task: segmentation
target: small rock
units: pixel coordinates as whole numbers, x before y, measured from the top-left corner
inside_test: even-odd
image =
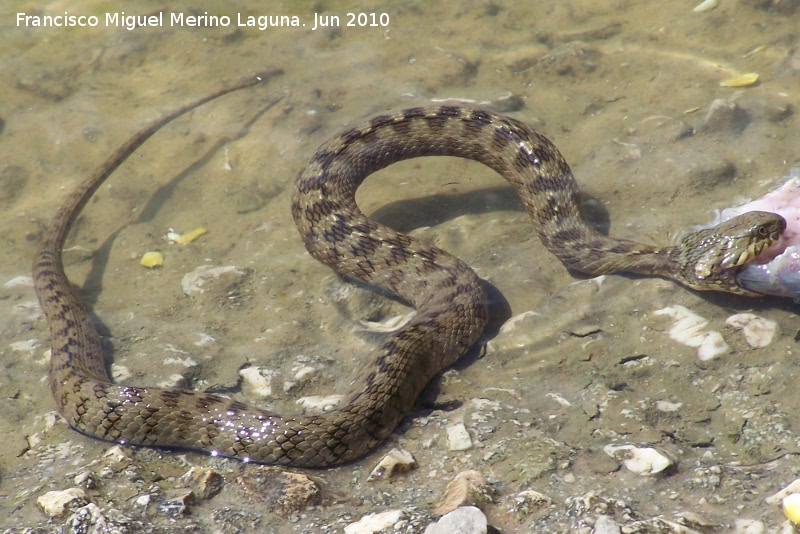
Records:
[[[119,532],[123,531],[119,527],[108,520],[97,505],[92,502],[75,511],[64,523],[70,527],[69,532],[80,533],[96,533]]]
[[[321,411],[329,411],[335,409],[344,396],[340,394],[332,394],[334,395],[320,396],[308,396],[297,399],[296,403],[306,409]]]
[[[748,113],[736,103],[732,101],[723,99],[717,99],[712,102],[704,119],[704,127],[707,131],[721,133],[728,133],[739,134],[746,128],[750,121]]]
[[[440,518],[437,522],[430,525],[425,529],[424,534],[486,534],[488,531],[488,522],[486,517],[481,510],[473,506],[464,506],[450,512]]]
[[[448,485],[443,496],[440,500],[435,509],[435,513],[441,515],[448,513],[461,506],[470,505],[481,507],[493,501],[492,496],[494,489],[491,485],[479,472],[473,470],[469,470],[458,474]]]
[[[247,473],[236,480],[254,500],[265,504],[269,511],[276,511],[286,515],[300,511],[313,504],[318,500],[320,492],[319,486],[305,474],[288,471],[282,468],[267,466],[259,466],[252,469],[248,469]]]
[[[734,180],[737,174],[736,166],[731,162],[720,157],[714,154],[701,154],[697,158],[693,158],[688,164],[685,172],[689,185],[695,195],[702,195]]]
[[[156,507],[158,513],[170,518],[175,518],[184,515],[187,511],[188,506],[192,503],[193,495],[192,490],[188,488],[176,488],[165,491]]]
[[[37,498],[37,504],[49,517],[57,517],[72,509],[76,509],[86,505],[88,502],[85,492],[79,488],[71,488],[64,490],[57,490],[48,492]]]
[[[180,482],[192,490],[192,505],[209,499],[217,494],[222,488],[224,484],[224,480],[222,476],[210,468],[204,467],[193,467],[181,477]]]
[[[510,506],[510,511],[518,514],[527,515],[536,510],[549,506],[552,502],[549,497],[539,492],[532,490],[524,490],[514,495],[512,504]]]
[[[748,5],[758,9],[777,12],[784,15],[790,15],[794,13],[800,5],[800,0],[740,0],[740,4]]]
[[[561,76],[577,76],[591,73],[596,70],[603,55],[601,52],[580,41],[574,41],[557,46],[547,54],[541,58],[537,64],[537,68],[545,69]]]
[[[621,534],[621,526],[609,516],[605,515],[599,515],[596,519],[593,531],[593,534]]]
[[[800,479],[796,479],[791,483],[783,489],[776,493],[766,498],[765,499],[765,503],[772,505],[777,505],[781,504],[784,498],[793,493],[800,493]]]
[[[701,514],[693,512],[681,512],[675,515],[681,524],[701,528],[710,528],[715,525],[713,522]]]
[[[618,461],[621,461],[626,468],[635,473],[643,476],[652,475],[669,472],[675,465],[675,461],[669,457],[666,453],[655,448],[647,447],[639,447],[632,445],[622,445],[618,446],[606,445],[603,450],[608,455]]]
[[[519,47],[514,47],[507,51],[500,57],[498,62],[504,65],[507,69],[513,73],[520,73],[535,65],[549,51],[545,45],[538,43],[529,43]]]
[[[181,285],[184,293],[190,296],[197,296],[206,292],[205,285],[211,281],[218,279],[224,276],[234,278],[233,282],[239,281],[247,276],[247,272],[234,266],[214,267],[207,265],[202,265],[182,277]]]
[[[391,510],[383,512],[365,515],[358,521],[345,526],[344,529],[345,534],[371,534],[388,529],[400,520],[403,514],[403,510]]]
[[[403,450],[394,448],[385,456],[373,470],[369,476],[367,481],[384,480],[391,478],[396,474],[407,472],[413,469],[417,468],[417,463],[410,452]]]
[[[278,371],[262,367],[254,367],[243,368],[239,370],[239,374],[242,378],[245,386],[250,393],[263,398],[272,396],[272,381],[279,373]]]
[[[735,522],[735,530],[736,534],[763,534],[765,531],[765,527],[763,523],[759,521],[755,520],[743,519],[737,519]]]
[[[72,81],[76,79],[75,75],[76,67],[69,68],[61,66],[48,70],[39,69],[36,64],[29,64],[16,73],[16,84],[18,88],[28,91],[42,98],[56,102],[61,100],[71,95],[73,91]]]
[[[703,362],[730,351],[729,347],[719,332],[706,330],[708,321],[704,318],[679,305],[669,307],[663,308],[655,311],[653,315],[668,315],[675,321],[669,332],[670,337],[674,340],[685,345],[696,348],[698,356]]]
[[[507,320],[500,328],[497,335],[486,344],[487,354],[502,353],[532,344],[536,339],[536,333],[540,331],[540,325],[545,321],[541,314],[533,311],[527,311],[512,317]]]
[[[472,442],[468,432],[464,424],[462,423],[456,423],[458,424],[451,425],[447,427],[447,434],[448,450],[461,451],[470,449],[472,446]]]
[[[762,348],[770,344],[777,329],[777,323],[751,313],[743,313],[730,316],[726,320],[726,324],[736,329],[741,329],[747,342],[751,347]]]

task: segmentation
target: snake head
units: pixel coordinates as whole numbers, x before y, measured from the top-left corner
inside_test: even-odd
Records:
[[[700,230],[688,235],[682,240],[683,258],[683,268],[688,286],[698,290],[718,290],[753,296],[760,294],[745,289],[735,276],[749,264],[755,262],[760,255],[778,241],[786,228],[786,220],[778,214],[759,211],[752,211],[732,218],[713,227]]]

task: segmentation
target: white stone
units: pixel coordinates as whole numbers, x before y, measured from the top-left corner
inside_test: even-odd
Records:
[[[437,522],[429,525],[424,532],[424,534],[486,534],[488,530],[488,522],[486,517],[481,510],[473,506],[464,506],[456,509],[440,518]]]
[[[627,469],[642,476],[653,475],[664,472],[674,466],[674,461],[664,453],[654,448],[646,447],[639,447],[632,445],[621,445],[619,446],[609,445],[604,446],[604,452],[616,460],[621,461]]]
[[[311,379],[319,373],[319,369],[314,367],[308,366],[303,366],[295,372],[294,379],[298,381],[305,381]]]
[[[784,498],[793,493],[800,493],[800,479],[797,479],[792,482],[786,487],[778,492],[764,499],[766,503],[772,505],[777,505],[781,504]]]
[[[27,352],[31,352],[35,350],[39,345],[39,340],[35,339],[29,339],[29,340],[13,342],[9,344],[9,348],[15,351]]]
[[[770,344],[777,329],[777,323],[751,313],[743,313],[730,316],[726,321],[726,324],[736,329],[741,329],[747,342],[751,347],[762,348]]]
[[[718,0],[705,0],[693,8],[693,12],[706,12],[712,10],[718,6]]]
[[[372,534],[391,527],[400,520],[403,513],[402,510],[390,510],[384,512],[365,515],[359,521],[350,524],[344,527],[345,534]]]
[[[249,367],[239,370],[240,375],[244,379],[244,383],[248,390],[255,395],[262,397],[268,397],[272,395],[272,379],[280,373],[278,371],[262,367]]]
[[[719,332],[705,329],[709,321],[680,305],[670,307],[666,307],[655,311],[654,315],[667,315],[675,321],[669,332],[671,338],[680,343],[697,349],[697,356],[704,361],[709,360],[719,355],[727,353],[730,349]]]
[[[85,492],[79,488],[70,488],[65,490],[50,491],[37,498],[37,503],[42,510],[48,515],[52,517],[58,516],[64,513],[69,505],[77,500],[85,504],[87,501]]]
[[[682,403],[674,403],[667,401],[656,401],[656,408],[660,411],[667,413],[674,412],[682,407]]]
[[[468,432],[464,424],[462,423],[456,423],[458,424],[451,425],[447,427],[447,441],[449,450],[460,451],[466,450],[472,447],[472,442]]]
[[[323,396],[312,396],[302,397],[295,402],[300,405],[305,409],[308,409],[324,411],[329,411],[336,408],[336,407],[343,397],[343,395],[338,394]]]
[[[33,278],[28,275],[20,275],[10,279],[4,283],[4,287],[8,288],[19,287],[33,287]]]
[[[413,456],[408,450],[393,448],[378,464],[372,471],[367,480],[369,481],[378,480],[385,480],[390,478],[399,473],[407,472],[413,469],[417,468],[417,463]]]
[[[596,520],[593,531],[593,534],[621,534],[621,529],[620,525],[607,515],[599,515]]]
[[[737,519],[735,522],[735,530],[736,534],[763,534],[765,531],[765,527],[763,523],[759,521],[755,520],[743,519]]]

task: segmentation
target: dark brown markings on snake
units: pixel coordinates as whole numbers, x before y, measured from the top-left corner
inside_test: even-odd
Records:
[[[514,140],[514,136],[506,125],[495,128],[492,140],[493,147],[496,151],[501,152],[505,150],[509,144],[511,144]]]
[[[353,128],[341,134],[340,140],[347,145],[353,144],[359,142],[364,143],[368,143],[374,140],[377,136],[376,131],[372,128],[361,129]]]
[[[426,112],[425,108],[417,107],[411,108],[406,109],[401,112],[404,119],[408,121],[411,121],[415,119],[422,118],[426,117]]]
[[[393,124],[396,120],[395,116],[386,114],[373,117],[369,122],[370,126],[374,129],[379,129],[389,125]]]
[[[440,107],[437,114],[442,117],[459,117],[462,112],[461,108],[457,106],[447,106],[445,105]]]
[[[170,409],[174,409],[178,407],[178,402],[182,395],[189,394],[193,395],[193,392],[176,390],[164,390],[160,392],[160,398],[164,403],[166,407]]]
[[[466,117],[462,118],[462,121],[464,125],[464,135],[470,140],[479,138],[482,132],[485,127],[491,125],[491,119],[487,113],[479,111],[474,111]]]
[[[314,156],[313,161],[319,164],[323,170],[328,169],[332,163],[333,163],[340,152],[328,150],[323,148],[318,150]],[[299,183],[303,183],[301,180]],[[302,170],[301,173],[302,176]]]
[[[209,407],[223,403],[221,398],[209,395],[205,396],[201,396],[196,399],[195,406],[200,410],[207,412]]]
[[[437,133],[441,132],[445,127],[451,118],[460,116],[460,108],[453,106],[442,106],[432,115],[426,115],[424,118],[429,127],[432,132]]]
[[[391,127],[395,134],[402,136],[406,136],[411,132],[412,122],[408,117],[402,116],[392,123]]]

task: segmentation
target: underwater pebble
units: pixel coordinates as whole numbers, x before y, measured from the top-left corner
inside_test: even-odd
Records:
[[[246,276],[246,272],[234,266],[213,267],[206,265],[202,265],[182,277],[181,285],[184,293],[190,296],[194,296],[202,294],[206,291],[203,287],[206,283],[227,273],[233,273],[241,277]]]
[[[297,513],[314,505],[318,502],[321,490],[318,484],[308,477],[305,473],[293,472],[273,466],[254,466],[235,480],[251,498],[254,502],[264,504],[266,509],[271,512],[278,512],[285,515]]]
[[[673,460],[664,453],[654,448],[646,447],[639,447],[632,445],[622,445],[618,446],[610,445],[606,445],[603,450],[609,456],[622,463],[630,471],[643,476],[654,475],[664,472],[672,468],[675,464]]]
[[[658,410],[667,413],[675,412],[681,408],[683,404],[681,403],[674,403],[667,401],[657,401],[655,405]]]
[[[767,504],[774,505],[782,504],[783,499],[789,495],[793,493],[800,493],[800,479],[796,479],[787,486],[781,490],[774,494],[764,499]]]
[[[223,476],[208,467],[198,467],[194,466],[180,477],[180,482],[192,490],[192,497],[191,502],[194,504],[207,500],[219,493],[224,485],[224,481]]]
[[[538,330],[537,328],[542,316],[538,313],[533,311],[528,311],[509,318],[501,327],[496,336],[486,344],[487,354],[500,353],[529,345],[536,339],[535,334]]]
[[[512,503],[509,507],[511,511],[524,515],[529,514],[538,509],[549,506],[553,501],[548,496],[533,490],[524,490],[512,496]]]
[[[480,472],[473,470],[468,470],[460,473],[448,484],[443,495],[434,510],[436,514],[443,515],[463,506],[473,506],[482,507],[492,502],[493,498],[494,489],[490,483],[486,480]]]
[[[770,344],[777,329],[777,323],[766,319],[751,313],[742,313],[730,316],[726,320],[726,324],[736,329],[741,329],[747,342],[751,347],[762,348]]]
[[[675,321],[669,332],[671,338],[680,343],[697,349],[697,355],[701,360],[706,361],[731,350],[719,332],[704,329],[708,323],[706,319],[694,313],[681,305],[671,306],[654,311],[654,315],[667,315]]]
[[[4,283],[4,287],[8,288],[19,287],[33,287],[33,280],[31,276],[22,275],[16,276],[10,279]]]
[[[254,394],[261,397],[268,397],[272,395],[272,381],[279,373],[278,371],[262,367],[250,367],[239,370],[239,375],[242,377],[247,388]]]
[[[368,481],[381,480],[385,480],[391,478],[396,474],[407,472],[418,467],[417,462],[409,451],[402,449],[393,448],[384,457],[372,471],[367,479]]]
[[[358,521],[345,526],[344,529],[345,534],[372,534],[389,528],[399,521],[403,514],[403,510],[390,510],[384,512],[365,515]]]
[[[79,488],[71,488],[64,490],[57,490],[48,492],[37,498],[37,504],[48,516],[53,517],[61,515],[66,511],[68,507],[77,505],[82,506],[88,503],[85,492]]]
[[[31,340],[19,341],[10,343],[9,346],[10,349],[15,351],[30,352],[34,351],[39,345],[39,341],[36,339],[29,339]]]
[[[749,117],[747,112],[735,102],[723,99],[716,99],[711,103],[704,119],[704,126],[708,131],[735,133],[739,133],[746,127],[749,122]]]
[[[78,509],[67,520],[64,524],[70,527],[69,531],[77,533],[93,533],[119,532],[122,530],[116,527],[105,516],[97,505],[93,503],[90,503]]]
[[[763,523],[759,521],[755,520],[743,519],[737,519],[735,522],[735,530],[736,534],[763,534],[765,531],[765,527]]]
[[[456,423],[458,424],[451,425],[447,427],[447,441],[449,450],[458,451],[467,450],[472,447],[472,441],[466,428],[463,423]]]
[[[302,397],[295,402],[300,405],[305,409],[308,409],[324,411],[330,411],[336,407],[343,397],[343,395],[337,394],[324,396],[312,396]]]
[[[693,12],[706,12],[712,10],[718,6],[718,0],[705,0],[693,8]]]
[[[465,506],[452,511],[442,517],[435,523],[431,524],[425,529],[424,534],[486,534],[488,531],[488,520],[481,510],[473,506]]]
[[[621,526],[609,516],[605,515],[601,515],[597,517],[592,534],[621,534]]]

